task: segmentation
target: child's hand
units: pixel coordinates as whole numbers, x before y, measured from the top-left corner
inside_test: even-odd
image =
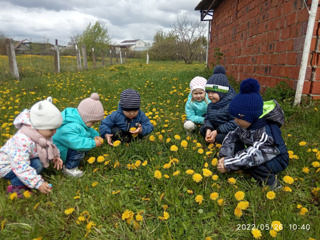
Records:
[[[207,129],[206,134],[205,141],[209,143],[213,143],[215,140],[215,138],[213,136],[213,131],[212,131],[209,129]]]
[[[139,128],[137,128],[133,131],[128,131],[132,134],[138,134],[142,132],[142,127],[140,123],[138,127]]]
[[[57,156],[53,159],[54,167],[55,168],[57,169],[55,170],[61,170],[63,166],[63,162],[61,158]]]
[[[222,173],[228,172],[227,171],[224,165],[224,156],[223,158],[219,159],[219,161],[217,165],[217,170]]]
[[[100,147],[103,143],[103,139],[101,137],[97,136],[93,139],[95,140],[96,147]]]
[[[113,146],[112,139],[113,134],[105,134],[105,138],[106,138],[109,145],[112,146]]]
[[[41,186],[40,186],[38,190],[42,193],[45,194],[47,194],[51,192],[52,188],[47,182],[43,182]]]

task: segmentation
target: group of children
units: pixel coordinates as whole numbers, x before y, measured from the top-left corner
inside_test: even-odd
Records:
[[[63,171],[66,176],[80,177],[84,174],[78,167],[81,161],[90,150],[103,144],[103,138],[111,147],[114,141],[130,142],[134,139],[140,139],[152,132],[154,128],[150,121],[140,108],[141,99],[139,93],[132,89],[126,89],[121,93],[118,108],[104,119],[104,109],[97,93],[92,93],[90,97],[81,101],[77,108],[67,108],[60,112],[58,108],[53,105],[51,97],[33,105],[30,110],[26,109],[19,114],[13,122],[18,131],[0,150],[0,177],[10,181],[11,185],[7,187],[7,193],[17,193],[17,197],[23,197],[24,192],[36,189],[45,194],[51,192],[52,186],[41,177],[40,173],[49,166],[49,161],[53,162],[55,168]],[[282,109],[276,101],[263,102],[258,81],[250,78],[241,82],[239,95],[229,84],[225,70],[222,66],[216,66],[213,75],[207,80],[202,77],[196,76],[190,83],[190,92],[185,107],[187,119],[183,125],[188,134],[198,129],[208,143],[218,143],[222,144],[219,154],[219,162],[216,169],[222,173],[229,171],[242,170],[248,173],[259,182],[267,184],[273,189],[279,188],[280,184],[276,178],[276,174],[282,171],[287,167],[289,158],[285,143],[281,135],[280,127],[284,122],[284,115]],[[92,126],[96,123],[101,121],[98,133]]]

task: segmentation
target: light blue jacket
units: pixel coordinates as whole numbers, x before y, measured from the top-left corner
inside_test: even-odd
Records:
[[[72,149],[78,151],[88,151],[96,147],[94,137],[99,136],[99,133],[95,129],[86,126],[79,114],[77,108],[67,108],[62,111],[63,123],[61,127],[57,129],[56,133],[53,137],[53,141],[60,151],[60,155],[61,159],[65,162],[66,160],[68,149]]]
[[[208,98],[207,93],[206,96],[207,102],[204,100],[200,102],[195,101],[191,101],[192,97],[192,95],[193,94],[189,93],[188,99],[185,106],[185,111],[187,118],[187,120],[189,120],[197,124],[202,124],[204,123],[205,115],[207,112],[207,107],[210,102],[211,102]]]

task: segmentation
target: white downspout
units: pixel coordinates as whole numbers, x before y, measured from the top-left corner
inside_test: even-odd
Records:
[[[305,78],[307,66],[307,62],[309,57],[311,42],[313,36],[313,32],[315,21],[316,13],[318,6],[319,0],[312,0],[311,8],[309,12],[309,17],[306,35],[304,45],[301,63],[299,74],[298,82],[297,83],[294,105],[299,105],[301,101],[301,97]]]
[[[206,68],[208,68],[208,64],[209,52],[209,44],[211,37],[211,21],[208,21],[208,31],[207,42],[206,57]]]

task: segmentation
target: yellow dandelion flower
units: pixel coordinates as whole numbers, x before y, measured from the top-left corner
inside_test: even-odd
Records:
[[[92,221],[90,221],[86,226],[87,231],[88,230],[91,230],[92,226],[93,226],[97,225]]]
[[[205,162],[204,167],[207,168],[208,168],[208,164],[209,163]]]
[[[208,169],[204,168],[203,170],[202,168],[203,174],[204,177],[208,177],[212,176],[212,172]]]
[[[142,166],[146,166],[148,163],[148,161],[146,159],[142,164]]]
[[[92,187],[94,187],[98,185],[98,182],[93,182],[92,185]]]
[[[202,195],[197,195],[195,198],[195,200],[198,204],[199,202],[199,205],[201,205],[203,201],[204,200]]]
[[[314,161],[314,163],[313,161],[311,165],[315,168],[319,168],[320,167],[320,163],[316,161]]]
[[[266,195],[268,199],[272,200],[276,197],[276,193],[273,191],[268,191]]]
[[[85,217],[84,216],[80,216],[79,215],[78,220],[82,222],[85,221]]]
[[[282,189],[284,190],[282,191],[291,192],[292,192],[292,189],[290,187],[286,186],[285,185]]]
[[[181,139],[179,135],[174,135],[174,137],[176,140],[180,140]]]
[[[304,207],[302,207],[299,214],[301,215],[305,215],[308,211],[308,209]]]
[[[173,144],[170,148],[170,151],[178,151],[178,147],[174,145]]]
[[[213,175],[212,178],[212,180],[217,181],[219,178],[219,176],[217,175]]]
[[[317,195],[320,190],[320,187],[314,187],[311,192],[314,194],[312,195]]]
[[[166,144],[167,143],[171,142],[171,138],[167,138],[166,140]]]
[[[186,172],[187,174],[192,175],[194,174],[194,170],[190,169],[189,168]]]
[[[281,222],[276,220],[274,221],[272,221],[271,226],[271,228],[277,232],[281,231],[283,228],[283,226]]]
[[[292,184],[294,181],[294,179],[290,176],[287,175],[283,177],[283,181],[288,184]]]
[[[198,183],[202,181],[202,177],[201,174],[196,173],[194,174],[193,175],[193,181],[194,181]]]
[[[301,141],[299,144],[299,146],[305,146],[307,143],[305,141]]]
[[[141,161],[139,160],[137,160],[134,165],[136,166],[134,167],[139,167],[141,165]]]
[[[179,169],[177,172],[176,170],[173,174],[173,176],[178,176],[180,173]]]
[[[106,161],[105,161],[104,165],[108,165],[110,162],[110,160]]]
[[[216,166],[218,163],[218,162],[217,158],[213,158],[211,162],[212,166]]]
[[[258,239],[262,237],[262,235],[261,231],[256,228],[253,228],[251,231],[252,234],[255,239]]]
[[[188,146],[188,142],[186,140],[182,140],[184,141],[181,141],[181,146],[185,148]]]
[[[132,127],[128,130],[131,131],[135,131],[136,129],[136,127]]]
[[[169,175],[165,174],[164,173],[164,178],[169,179],[171,177]]]
[[[217,201],[219,206],[222,206],[224,203],[224,199],[222,198],[218,200]]]
[[[161,179],[162,177],[162,175],[160,171],[158,170],[157,169],[154,173],[154,177],[158,179]]]
[[[228,183],[232,184],[232,185],[236,184],[236,179],[232,177],[233,178],[228,178]]]
[[[243,191],[239,191],[234,194],[235,198],[239,201],[243,200],[245,196],[245,193]]]
[[[31,195],[30,191],[24,191],[23,195],[24,195],[25,198],[30,198],[31,196]]]
[[[38,209],[37,208],[40,204],[40,202],[38,203],[34,206],[34,210]]]
[[[298,209],[301,209],[303,206],[299,204],[297,206]]]
[[[1,223],[1,232],[4,228],[4,227],[6,220],[3,220]]]
[[[135,218],[137,219],[135,220],[139,222],[143,220],[143,216],[141,214],[137,214]]]
[[[204,152],[205,151],[201,148],[199,148],[198,151],[199,154],[203,154]]]
[[[104,156],[100,156],[96,159],[98,160],[96,161],[100,163],[105,161],[105,160]]]
[[[249,206],[249,202],[247,201],[241,201],[237,204],[237,208],[239,208],[243,210],[246,210]]]
[[[72,199],[80,199],[80,196],[76,196]]]
[[[277,235],[277,231],[274,230],[270,230],[269,232],[270,236],[275,238]]]
[[[159,141],[162,141],[163,139],[163,135],[160,134],[158,137]]]
[[[113,144],[114,147],[116,147],[120,145],[121,143],[121,141],[120,140],[116,140]]]
[[[114,168],[120,167],[120,162],[118,161],[117,160],[114,164]]]
[[[152,134],[149,138],[149,140],[153,142],[154,140],[155,142],[155,138]]]
[[[167,163],[163,165],[164,170],[165,169],[169,169],[171,167],[171,163]]]
[[[311,171],[310,170],[308,167],[303,167],[302,172],[307,174]]]
[[[86,161],[90,164],[93,164],[91,163],[95,162],[96,158],[95,157],[91,157]]]
[[[11,194],[10,194],[9,198],[12,200],[16,198],[17,198],[17,193],[15,192]]]
[[[67,215],[68,215],[72,214],[75,209],[73,208],[68,208],[70,209],[67,209],[63,212]]]
[[[112,195],[115,195],[120,193],[121,191],[122,190],[118,190],[116,191],[112,191]]]
[[[210,199],[213,200],[217,200],[219,197],[219,193],[215,192],[212,192],[210,195]]]
[[[150,201],[150,198],[142,198],[143,201]]]
[[[127,209],[126,209],[124,213],[122,215],[122,220],[131,219],[133,218],[134,213],[131,211]]]
[[[241,217],[243,215],[242,210],[243,209],[241,209],[237,207],[236,207],[234,211],[234,215],[237,217]]]
[[[191,190],[187,190],[188,195],[189,194],[193,194],[193,191]]]

